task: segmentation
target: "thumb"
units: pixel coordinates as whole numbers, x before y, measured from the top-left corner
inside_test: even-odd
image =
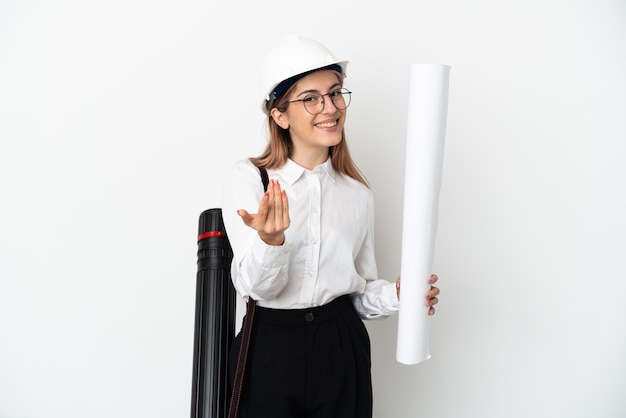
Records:
[[[240,209],[241,210],[237,210],[237,213],[241,218],[245,225],[249,226],[253,223],[254,219],[254,216],[248,213],[246,210]]]

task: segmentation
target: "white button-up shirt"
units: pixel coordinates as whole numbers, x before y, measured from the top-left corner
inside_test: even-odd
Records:
[[[248,160],[238,161],[226,177],[223,192],[222,212],[227,234],[234,253],[231,271],[234,285],[240,295],[246,298],[250,296],[261,306],[278,309],[298,309],[323,305],[342,295],[350,295],[360,317],[368,319],[386,316],[399,309],[395,284],[383,279],[378,279],[374,250],[374,204],[371,190],[359,182],[334,170],[330,160],[310,171],[289,160],[279,169],[268,169],[269,178],[278,180],[289,200],[290,226],[285,232],[285,243],[281,246],[271,246],[262,241],[255,230],[245,225],[236,212],[240,208],[256,214],[264,192],[259,170]]]

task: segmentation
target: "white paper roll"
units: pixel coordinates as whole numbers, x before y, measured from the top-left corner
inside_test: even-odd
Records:
[[[424,303],[424,295],[429,289],[428,279],[432,273],[432,267],[437,224],[438,204],[441,181],[448,101],[448,93],[450,66],[437,64],[412,64],[410,75],[404,195],[401,266],[401,304],[399,314],[396,361],[408,365],[417,364],[430,358],[428,308]]]

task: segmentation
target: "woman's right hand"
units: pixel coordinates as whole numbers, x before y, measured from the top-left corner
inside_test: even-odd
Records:
[[[253,215],[242,209],[236,211],[246,225],[256,230],[262,240],[269,245],[283,245],[285,238],[284,231],[289,227],[290,223],[288,200],[285,191],[282,191],[278,180],[270,180],[266,192],[263,196],[257,213]]]

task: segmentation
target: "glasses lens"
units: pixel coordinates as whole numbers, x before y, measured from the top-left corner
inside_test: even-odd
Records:
[[[324,105],[322,96],[318,94],[310,94],[303,99],[303,103],[307,111],[312,114],[316,115],[322,112]]]
[[[343,89],[333,92],[329,94],[336,108],[340,110],[344,110],[349,106],[351,98],[351,94],[347,89],[343,88]]]

